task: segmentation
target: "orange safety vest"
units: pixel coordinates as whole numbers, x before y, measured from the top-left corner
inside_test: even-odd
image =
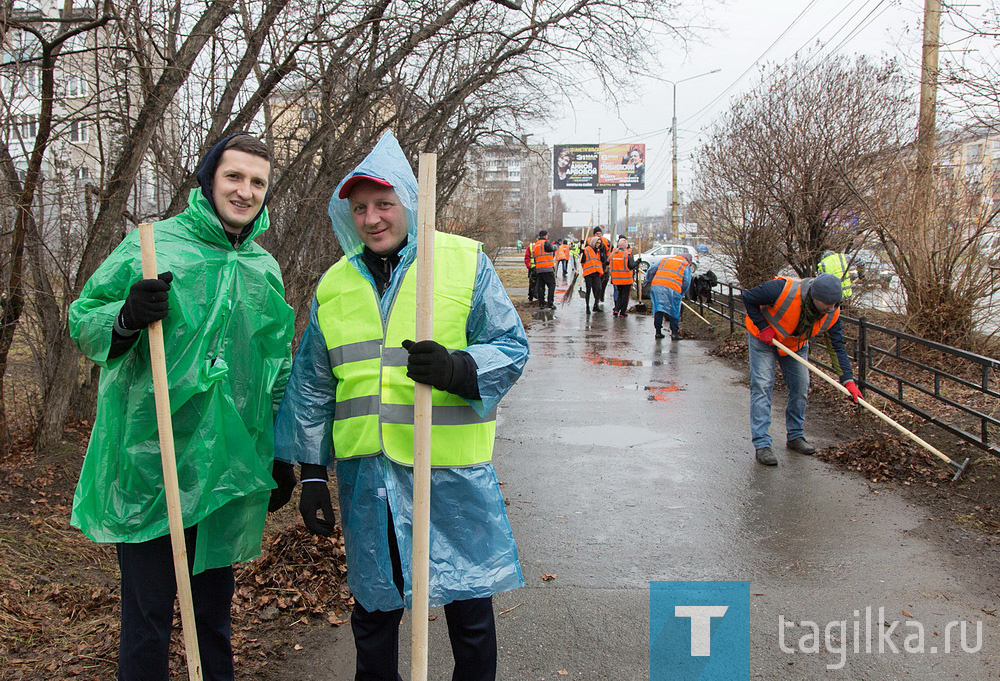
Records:
[[[599,257],[595,249],[588,244],[583,251],[583,256],[581,265],[584,277],[594,274],[603,275],[603,268]]]
[[[563,244],[557,249],[555,257],[556,261],[561,261],[568,260],[570,256],[570,248],[567,244]]]
[[[670,256],[661,260],[650,284],[655,285],[664,286],[679,293],[682,293],[683,280],[686,269],[690,264],[687,259],[680,256]]]
[[[628,258],[630,254],[629,250],[615,249],[612,254],[610,264],[611,276],[610,280],[613,285],[624,285],[631,284],[633,278],[632,271],[628,267]]]
[[[531,246],[535,264],[535,268],[537,272],[543,272],[554,271],[555,263],[554,253],[546,252],[544,248],[546,241],[543,239],[539,239]]]
[[[839,320],[840,308],[835,308],[816,321],[807,335],[794,335],[797,328],[811,279],[799,279],[787,277],[775,277],[785,280],[784,288],[774,304],[760,309],[768,323],[776,332],[776,339],[791,350],[796,351],[806,344],[810,338],[825,332]],[[749,332],[759,337],[760,331],[748,315],[745,318],[745,325]],[[779,349],[781,355],[788,354]]]

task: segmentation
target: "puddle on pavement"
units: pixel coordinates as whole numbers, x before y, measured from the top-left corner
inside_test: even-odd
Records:
[[[583,359],[593,364],[598,364],[616,366],[644,366],[643,360],[637,360],[609,357],[605,357],[592,352],[588,352],[583,355]]]
[[[647,399],[651,401],[668,401],[671,393],[683,390],[680,386],[674,385],[666,385],[664,386],[645,386],[643,389],[649,393]]]
[[[662,441],[663,435],[655,431],[629,426],[598,425],[596,426],[578,426],[556,429],[554,434],[559,440],[573,444],[588,446],[630,447],[647,443]]]

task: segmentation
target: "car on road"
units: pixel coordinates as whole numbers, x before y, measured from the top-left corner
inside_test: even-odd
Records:
[[[637,261],[642,260],[639,266],[642,271],[647,270],[665,257],[687,253],[691,255],[693,267],[697,270],[697,265],[700,255],[697,249],[692,246],[681,244],[662,244],[655,246],[646,252],[640,253],[637,257]]]

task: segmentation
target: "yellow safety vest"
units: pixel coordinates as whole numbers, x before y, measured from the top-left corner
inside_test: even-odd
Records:
[[[842,286],[842,297],[845,299],[852,296],[852,281],[849,273],[845,256],[841,253],[832,253],[820,261],[818,268],[819,272],[832,274],[836,276],[841,280]]]
[[[400,346],[404,339],[416,340],[416,264],[408,267],[384,324],[375,288],[345,256],[326,272],[317,289],[319,327],[325,340],[336,385],[336,406],[332,432],[336,458],[371,456],[383,452],[391,459],[406,466],[413,463],[414,381],[406,376],[408,352]],[[433,339],[451,350],[467,348],[466,326],[472,302],[480,245],[471,239],[439,232],[435,233]],[[482,417],[462,398],[444,391],[432,389],[432,467],[455,467],[481,464],[491,460],[496,426],[495,410]]]

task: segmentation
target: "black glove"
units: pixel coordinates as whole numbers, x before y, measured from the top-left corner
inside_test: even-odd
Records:
[[[327,472],[325,466],[313,464],[302,464],[300,474],[302,485],[299,509],[307,529],[314,534],[322,536],[331,536],[335,523],[335,516],[333,511],[327,486]],[[322,518],[317,516],[317,511],[322,511]]]
[[[291,464],[277,459],[273,461],[272,476],[278,487],[271,490],[268,508],[268,512],[275,512],[287,504],[291,497],[296,485],[294,466]]]
[[[173,277],[170,271],[159,274],[157,279],[144,279],[133,284],[122,308],[119,317],[119,323],[125,330],[141,330],[153,322],[160,320],[166,317],[169,311],[168,294]]]
[[[464,377],[455,375],[462,373],[461,368],[456,372],[456,364],[460,361],[443,346],[435,341],[427,340],[416,342],[409,340],[404,340],[401,346],[409,352],[407,364],[407,376],[416,382],[428,384],[440,390],[448,391],[456,387],[456,383],[460,383]]]

